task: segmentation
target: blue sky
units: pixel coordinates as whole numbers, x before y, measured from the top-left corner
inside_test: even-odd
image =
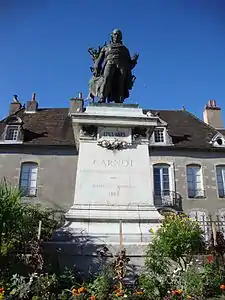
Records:
[[[225,121],[225,0],[219,0],[116,0],[100,0],[96,1],[88,0],[0,0],[0,36],[1,40],[0,55],[1,62],[0,69],[0,119],[8,113],[9,104],[14,94],[18,94],[22,104],[31,99],[32,92],[36,92],[40,107],[68,107],[70,98],[77,95],[81,90],[86,98],[88,91],[88,82],[91,75],[90,71],[91,59],[87,51],[88,47],[100,45],[109,40],[112,28],[120,28],[123,32],[124,42],[132,54],[136,51],[140,54],[139,61],[134,71],[137,78],[128,103],[139,103],[143,108],[164,109],[179,109],[184,105],[186,109],[201,117],[203,108],[209,99],[216,99],[218,106],[223,107]]]

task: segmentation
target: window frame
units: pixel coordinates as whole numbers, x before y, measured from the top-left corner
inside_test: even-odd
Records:
[[[224,135],[218,132],[211,140],[209,143],[210,144],[214,147],[217,148],[224,148],[225,146],[225,139]],[[219,144],[218,142],[219,138],[222,142],[222,144]]]
[[[9,124],[11,125],[7,125],[5,130],[4,141],[8,143],[18,143],[20,130],[19,125],[15,125],[11,124],[13,125]],[[8,135],[10,130],[13,130],[11,129],[15,129],[17,133],[16,138],[17,139],[8,139],[7,136]]]
[[[223,199],[225,199],[225,165],[223,164],[218,164],[220,165],[216,165],[215,168],[216,177],[217,191],[218,198]],[[220,168],[222,172],[222,194],[220,194],[219,184],[218,177],[218,169]]]
[[[153,137],[154,143],[158,145],[159,144],[164,144],[166,143],[165,128],[163,127],[156,127],[153,132],[154,137],[153,135]],[[162,137],[163,137],[163,141],[156,141],[156,133],[159,133],[159,137]],[[162,135],[160,136],[160,133],[162,133]]]
[[[4,131],[0,138],[0,144],[19,144],[23,143],[23,132],[22,128],[23,122],[21,118],[16,115],[12,115],[8,116],[5,122],[5,126]],[[9,132],[12,128],[15,129],[16,129],[17,133],[16,139],[9,139]]]
[[[21,163],[19,181],[19,189],[22,191],[23,197],[28,197],[30,198],[37,197],[38,187],[38,170],[39,166],[37,162],[33,161],[25,161]],[[35,179],[33,180],[31,180],[32,173],[33,174],[35,174]],[[27,166],[28,168],[28,172],[24,172],[24,168]],[[27,182],[26,186],[22,184],[23,181],[27,181]],[[28,173],[28,176],[24,178],[23,175],[25,174]],[[32,186],[32,182],[35,182],[35,186],[33,188]],[[32,193],[32,191],[34,188],[34,193]],[[31,172],[34,170],[35,168],[35,172]]]
[[[175,188],[175,182],[174,167],[174,163],[172,162],[156,161],[152,163],[151,164],[152,184],[152,189],[153,201],[154,205],[162,207],[165,206],[171,206],[173,203],[174,193],[176,193]],[[165,195],[162,193],[159,195],[157,195],[155,188],[154,168],[159,168],[161,167],[166,167],[168,168],[169,184],[169,195]],[[162,187],[162,182],[161,185]]]
[[[169,191],[170,191],[170,166],[171,165],[165,164],[161,163],[163,164],[154,164],[153,167],[153,177],[154,189],[154,193],[156,192],[155,187],[155,170],[158,169],[160,170],[160,182],[159,180],[160,184],[160,192]],[[163,186],[164,184],[163,175],[168,175],[168,182],[167,180],[169,188],[169,189],[165,189],[165,191]],[[163,174],[163,169],[167,169],[168,170],[168,174]]]
[[[168,127],[160,125],[162,126],[156,126],[152,132],[150,137],[149,144],[150,147],[165,146],[174,146],[172,139],[169,135],[167,129],[167,128]],[[163,138],[163,142],[161,141],[157,142],[155,139],[155,136],[157,131],[162,131]]]
[[[186,166],[186,176],[187,190],[187,194],[189,199],[202,199],[206,198],[205,194],[203,178],[203,172],[201,164],[195,163],[191,163],[187,165]],[[189,176],[188,171],[190,168],[197,168],[197,167],[199,168],[199,172],[200,172],[199,176],[200,180],[199,182],[197,180],[193,180],[193,173],[192,176],[192,186],[194,183],[196,187],[198,183],[200,183],[200,187],[199,189],[195,187],[194,189],[192,188],[190,188],[189,180]],[[195,192],[193,194],[192,196],[191,192],[192,193],[191,191]],[[197,191],[200,191],[199,196],[197,192]],[[196,171],[195,175],[197,173]]]

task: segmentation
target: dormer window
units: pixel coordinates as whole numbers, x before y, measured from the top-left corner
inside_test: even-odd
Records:
[[[225,148],[225,138],[222,134],[218,133],[219,134],[216,134],[210,142],[210,144],[214,145],[212,146],[215,147],[220,147]]]
[[[17,141],[19,132],[19,129],[17,125],[8,125],[6,129],[5,140],[6,141]]]
[[[154,142],[157,143],[164,143],[165,141],[165,132],[164,128],[158,128],[154,130]]]
[[[164,146],[173,145],[172,140],[167,131],[167,130],[166,126],[162,126],[160,127],[156,127],[153,132],[150,138],[150,145],[153,146]]]
[[[12,144],[15,143],[23,143],[23,131],[22,127],[23,123],[21,119],[17,116],[13,115],[14,116],[9,116],[6,120],[5,129],[3,133],[0,138],[0,143]]]

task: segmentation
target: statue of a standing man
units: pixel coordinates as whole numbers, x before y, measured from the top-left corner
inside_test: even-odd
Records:
[[[99,97],[99,102],[109,102],[122,103],[125,99],[129,97],[129,90],[131,90],[134,82],[135,76],[132,75],[132,70],[137,63],[138,58],[138,54],[135,54],[133,58],[131,58],[129,51],[123,44],[122,39],[122,32],[118,29],[114,29],[111,35],[111,42],[107,45],[102,48],[98,56],[95,60],[94,64],[93,73],[94,78],[91,80],[90,87],[90,95]]]

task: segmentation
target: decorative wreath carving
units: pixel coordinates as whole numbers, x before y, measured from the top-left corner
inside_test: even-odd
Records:
[[[97,144],[102,147],[110,150],[122,150],[127,148],[131,145],[129,143],[125,141],[121,141],[117,139],[116,139],[112,141],[104,140],[98,141],[98,143]]]

